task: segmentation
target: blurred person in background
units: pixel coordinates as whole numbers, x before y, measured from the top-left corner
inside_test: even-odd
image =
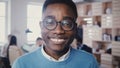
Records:
[[[6,68],[11,68],[9,60],[7,56],[7,49],[9,45],[11,37],[12,37],[12,34],[9,34],[7,38],[7,42],[2,48],[0,54],[1,52],[1,60],[3,63],[5,67]]]
[[[10,41],[12,34],[11,34],[9,35],[8,35],[7,39],[7,43],[3,46],[1,50],[1,55],[0,53],[1,57],[7,57],[7,48],[10,42]]]
[[[21,48],[19,48],[17,44],[17,40],[16,36],[12,35],[10,39],[9,46],[8,44],[7,51],[7,57],[11,66],[12,66],[13,62],[20,56],[22,55],[22,51]]]
[[[88,46],[85,44],[83,44],[83,40],[81,38],[77,37],[76,40],[77,48],[78,50],[82,50],[92,54],[92,48]]]
[[[43,39],[40,37],[39,36],[36,40],[36,44],[31,47],[30,46],[30,51],[29,52],[33,51],[37,49],[43,45]]]
[[[41,47],[43,43],[43,39],[40,37],[39,36],[36,40],[36,46],[40,47],[40,45]]]

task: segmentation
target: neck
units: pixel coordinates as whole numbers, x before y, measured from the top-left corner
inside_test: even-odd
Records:
[[[70,47],[68,47],[61,51],[50,50],[45,47],[43,48],[46,53],[50,56],[57,60],[62,56],[68,52],[69,48]]]

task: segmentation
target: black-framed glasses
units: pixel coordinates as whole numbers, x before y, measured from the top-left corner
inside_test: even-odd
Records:
[[[43,20],[43,24],[45,28],[49,30],[53,30],[56,29],[56,28],[58,24],[58,22],[61,26],[63,30],[68,31],[72,30],[74,27],[76,23],[75,24],[75,20],[67,17],[65,18],[61,21],[57,22],[54,17],[49,16],[47,17]]]

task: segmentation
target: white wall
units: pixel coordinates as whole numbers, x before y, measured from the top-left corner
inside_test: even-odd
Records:
[[[30,2],[37,2],[41,3],[41,1],[43,2],[45,0],[15,0],[11,0],[10,5],[10,7],[11,11],[9,12],[11,12],[10,15],[11,30],[10,33],[16,35],[17,37],[19,47],[20,46],[25,45],[23,44],[27,43],[27,34],[25,34],[25,31],[27,27],[27,4]]]
[[[13,34],[17,36],[18,44],[20,46],[24,44],[25,42],[26,44],[26,36],[25,31],[27,23],[27,18],[26,20],[27,16],[27,1],[23,0],[11,0],[11,8],[10,6],[11,10],[11,17],[10,15],[11,21],[11,34]]]

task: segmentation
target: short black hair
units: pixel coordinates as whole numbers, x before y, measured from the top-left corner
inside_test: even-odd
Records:
[[[75,3],[71,0],[46,0],[43,5],[42,13],[43,12],[46,10],[47,6],[51,4],[60,3],[68,5],[72,10],[75,15],[75,19],[76,18],[78,17],[77,10]]]
[[[39,36],[36,40],[36,41],[41,40],[43,39],[40,37]]]
[[[12,35],[10,39],[10,41],[9,45],[17,45],[17,40],[16,36]]]

